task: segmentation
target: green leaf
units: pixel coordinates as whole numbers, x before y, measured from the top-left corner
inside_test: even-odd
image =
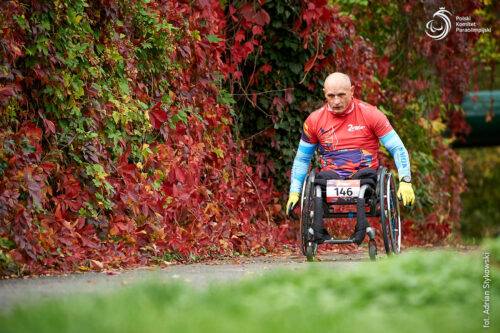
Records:
[[[205,36],[210,43],[217,43],[221,41],[222,41],[224,40],[220,38],[216,35],[207,35]]]
[[[128,95],[130,94],[129,85],[127,81],[125,80],[121,80],[118,82],[120,89],[120,91],[124,94]]]
[[[27,30],[28,30],[28,27],[26,23],[26,19],[23,17],[19,15],[14,15],[13,17],[14,19],[19,25],[22,29]]]
[[[218,148],[216,148],[213,150],[216,155],[220,158],[224,158],[224,154],[222,150]]]

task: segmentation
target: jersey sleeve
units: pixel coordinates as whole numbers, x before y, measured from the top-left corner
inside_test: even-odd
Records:
[[[390,132],[394,130],[393,129],[386,115],[376,108],[373,108],[370,113],[371,121],[371,125],[373,133],[379,138],[383,137],[384,136]]]
[[[408,152],[405,147],[402,141],[396,132],[397,131],[392,130],[387,134],[380,138],[382,143],[392,155],[394,159],[396,166],[398,170],[399,180],[405,176],[411,176],[410,161]]]
[[[302,185],[307,174],[308,169],[316,147],[316,144],[307,143],[302,140],[300,140],[296,156],[294,160],[291,173],[291,177],[290,194],[294,192],[300,193],[302,189]]]
[[[304,142],[315,145],[316,144],[317,144],[316,128],[314,120],[312,119],[314,114],[314,113],[308,117],[304,123],[301,138]]]

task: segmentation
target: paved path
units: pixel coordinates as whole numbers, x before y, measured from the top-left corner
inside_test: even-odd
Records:
[[[0,312],[6,311],[12,308],[15,304],[40,301],[55,297],[68,297],[76,294],[94,294],[118,290],[142,281],[142,282],[154,279],[165,282],[180,281],[191,284],[196,288],[203,288],[211,284],[226,283],[242,279],[255,277],[270,272],[278,270],[296,270],[303,269],[312,265],[318,265],[336,270],[348,269],[362,265],[377,264],[370,261],[366,245],[358,248],[358,252],[339,253],[338,249],[316,256],[317,261],[310,263],[306,261],[304,256],[295,254],[270,255],[259,257],[239,257],[185,265],[179,264],[163,267],[148,267],[117,271],[90,272],[32,278],[0,279]],[[477,251],[479,247],[471,246],[461,246],[457,248],[420,248],[419,250],[431,251],[452,250],[463,252]],[[379,248],[379,255],[377,260],[384,260],[387,256]],[[413,251],[416,249],[405,249],[402,255]]]
[[[138,282],[153,279],[164,281],[182,281],[189,283],[198,288],[203,288],[210,284],[229,282],[261,275],[267,272],[283,269],[292,270],[297,270],[313,265],[319,265],[330,267],[334,270],[347,269],[363,264],[371,264],[368,256],[367,249],[361,247],[358,253],[339,253],[333,252],[318,255],[315,263],[308,263],[302,255],[270,255],[261,257],[241,258],[233,258],[202,263],[183,265],[173,265],[165,267],[152,267],[121,271],[93,272],[33,278],[7,279],[0,280],[0,311],[6,311],[18,303],[36,302],[54,297],[66,297],[75,293],[94,294],[120,289]],[[381,261],[386,255],[380,255]]]

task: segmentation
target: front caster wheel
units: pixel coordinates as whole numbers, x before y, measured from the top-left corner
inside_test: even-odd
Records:
[[[306,247],[306,251],[305,256],[306,254],[307,261],[311,262],[314,261],[314,257],[316,253],[317,248],[317,244],[309,241]]]
[[[377,248],[375,240],[370,240],[368,244],[369,254],[369,256],[372,261],[374,261],[376,260],[377,252]]]

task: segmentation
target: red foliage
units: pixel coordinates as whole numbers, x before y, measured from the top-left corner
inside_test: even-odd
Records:
[[[130,85],[131,97],[150,103],[149,122],[160,138],[147,146],[150,151],[141,163],[130,163],[134,142],[118,142],[124,153],[115,159],[97,138],[82,143],[82,154],[88,166],[101,165],[99,182],[107,188],[97,186],[83,166],[68,161],[54,145],[53,135],[62,132],[56,116],[30,106],[42,95],[37,89],[41,83],[55,84],[45,77],[53,75],[53,63],[44,61],[35,68],[17,69],[17,65],[23,61],[22,44],[31,35],[11,19],[9,25],[16,28],[3,30],[1,55],[11,70],[0,84],[3,123],[1,137],[3,158],[6,162],[0,184],[0,237],[7,246],[1,249],[7,259],[1,262],[3,273],[22,272],[70,271],[77,269],[100,269],[122,265],[144,264],[160,260],[199,258],[238,252],[256,254],[264,249],[273,250],[290,242],[288,224],[276,224],[276,217],[282,212],[272,180],[263,181],[245,159],[245,150],[232,141],[230,129],[232,122],[228,106],[217,101],[219,92],[214,82],[216,72],[228,76],[231,69],[221,61],[225,49],[224,43],[186,37],[173,46],[172,61],[182,63],[179,71],[173,73],[170,97],[175,102],[164,105],[160,102],[162,94],[141,77],[142,73],[133,74],[135,67],[132,46],[125,41],[114,41],[122,57],[129,60],[130,70],[135,79]],[[225,20],[218,1],[200,1],[198,6],[178,1],[152,1],[149,6],[151,11],[189,36],[221,36]],[[270,18],[265,11],[242,8],[243,26],[254,25],[253,34],[258,35]],[[1,5],[4,12],[27,16],[38,9],[34,5],[26,10],[14,1]],[[234,52],[241,61],[253,50],[257,43],[247,42]],[[16,116],[18,123],[9,118],[8,105],[26,105],[25,111]],[[116,21],[120,8],[113,4],[100,19]],[[84,109],[94,121],[97,133],[106,123],[106,117],[96,116],[88,109]],[[88,9],[88,15],[109,6],[103,3]],[[114,103],[103,104],[108,116],[116,109]],[[88,95],[97,100],[98,95],[90,84],[86,87]],[[199,111],[186,114],[180,106]],[[104,206],[107,193],[111,209]],[[90,209],[95,215],[81,214]]]

